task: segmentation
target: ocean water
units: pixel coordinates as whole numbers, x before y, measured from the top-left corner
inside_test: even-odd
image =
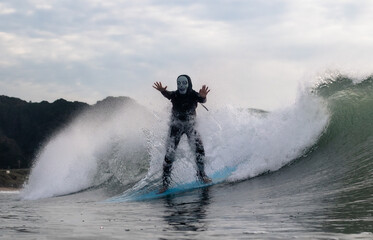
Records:
[[[0,239],[335,239],[373,239],[373,77],[358,80],[339,75],[335,77],[322,80],[318,85],[300,90],[295,104],[269,112],[251,109],[238,109],[231,106],[226,106],[208,111],[199,110],[198,128],[202,136],[206,151],[206,171],[209,176],[228,167],[236,167],[235,171],[221,183],[210,187],[186,191],[176,195],[145,201],[132,201],[128,200],[106,201],[114,197],[125,196],[141,191],[151,191],[160,187],[164,149],[168,127],[168,108],[161,112],[153,112],[131,101],[118,108],[104,108],[84,113],[49,139],[40,149],[27,184],[20,192],[0,192]],[[178,149],[172,175],[173,186],[195,180],[195,163],[186,139],[183,138]]]

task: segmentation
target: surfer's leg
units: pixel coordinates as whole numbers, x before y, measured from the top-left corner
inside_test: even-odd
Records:
[[[211,179],[206,175],[204,166],[205,157],[205,153],[202,141],[198,133],[196,132],[195,144],[196,146],[196,156],[197,172],[198,170],[197,175],[203,182],[207,183],[211,182]]]
[[[163,179],[162,177],[163,183],[163,190],[167,189],[170,183],[170,178],[172,165],[174,160],[175,152],[178,145],[179,144],[182,133],[182,131],[179,127],[175,126],[171,126],[170,135],[169,139],[163,166]]]
[[[190,144],[194,149],[195,153],[197,169],[197,175],[200,180],[206,183],[212,182],[211,181],[211,179],[206,175],[204,167],[205,153],[205,152],[202,140],[198,132],[194,129],[193,129],[189,132],[188,136]]]

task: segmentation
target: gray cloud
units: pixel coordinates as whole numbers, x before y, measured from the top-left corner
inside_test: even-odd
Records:
[[[0,5],[0,78],[2,94],[10,94],[16,90],[11,81],[17,81],[18,88],[22,88],[21,80],[35,85],[34,91],[40,92],[27,95],[27,91],[20,90],[26,99],[37,100],[53,96],[52,86],[56,87],[55,98],[68,96],[73,100],[85,100],[94,101],[111,94],[138,96],[154,94],[149,86],[155,81],[166,81],[170,86],[179,73],[189,73],[199,84],[205,82],[213,86],[218,96],[229,90],[232,96],[228,101],[234,104],[271,108],[290,101],[295,95],[296,82],[308,71],[319,71],[336,65],[344,70],[348,68],[370,73],[372,69],[369,63],[373,52],[372,3],[365,1],[343,1],[325,0],[307,1],[285,0],[265,1],[257,0],[245,1],[241,0],[171,1],[160,0],[124,1],[75,0],[59,1],[34,0],[16,1],[4,0]],[[48,89],[42,90],[42,85],[50,82]],[[227,102],[216,97],[216,104]]]

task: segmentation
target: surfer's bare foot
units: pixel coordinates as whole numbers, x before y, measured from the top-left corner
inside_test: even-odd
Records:
[[[162,187],[159,191],[158,193],[161,194],[165,192],[166,190],[167,192],[168,187]]]

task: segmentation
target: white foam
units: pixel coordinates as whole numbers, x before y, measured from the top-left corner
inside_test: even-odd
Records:
[[[227,166],[238,166],[237,170],[230,178],[231,181],[235,181],[253,177],[268,171],[275,171],[303,154],[305,150],[314,145],[328,123],[328,114],[325,106],[321,100],[307,93],[302,93],[293,105],[265,114],[254,113],[246,110],[238,110],[230,107],[212,113],[209,118],[201,119],[201,124],[200,128],[202,136],[209,136],[206,142],[206,151],[209,164],[207,170],[211,172]]]

